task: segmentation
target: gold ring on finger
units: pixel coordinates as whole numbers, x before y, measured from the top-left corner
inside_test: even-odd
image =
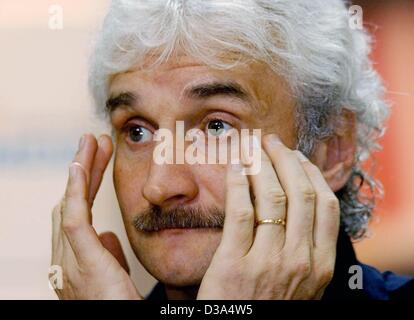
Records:
[[[281,218],[277,219],[265,219],[259,220],[256,222],[256,226],[264,224],[272,224],[284,226],[286,225],[286,223],[284,219],[280,219]]]

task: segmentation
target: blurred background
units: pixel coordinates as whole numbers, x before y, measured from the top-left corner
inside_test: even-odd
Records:
[[[110,0],[0,0],[0,299],[57,299],[48,285],[48,271],[50,263],[51,229],[51,210],[63,193],[66,182],[68,166],[76,149],[79,137],[83,132],[104,133],[110,130],[95,118],[87,88],[87,66],[94,39]],[[354,2],[363,8],[364,23],[371,31],[375,38],[373,57],[389,91],[387,97],[393,107],[386,134],[381,141],[384,151],[375,155],[376,177],[384,184],[385,196],[378,203],[368,237],[354,244],[360,261],[376,266],[382,271],[390,270],[403,274],[414,275],[414,58],[414,1],[405,0],[381,1],[376,0]],[[146,273],[133,254],[126,237],[112,183],[111,168],[108,169],[94,206],[94,222],[98,232],[110,230],[119,235],[128,258],[133,279],[142,294],[146,294],[154,284],[154,279]],[[62,13],[63,21],[54,19]]]

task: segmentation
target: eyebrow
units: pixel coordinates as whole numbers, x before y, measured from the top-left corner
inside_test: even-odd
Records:
[[[124,106],[131,107],[137,103],[138,97],[134,93],[130,92],[122,92],[122,93],[112,96],[107,100],[106,105],[106,110],[109,114],[113,112],[117,107]]]
[[[191,98],[203,99],[207,99],[218,95],[234,97],[238,98],[242,100],[247,101],[249,96],[245,90],[237,83],[233,81],[227,81],[225,82],[214,82],[202,84],[197,85],[186,90],[185,91],[185,95]]]
[[[249,96],[247,92],[237,83],[233,81],[228,81],[224,82],[214,82],[201,84],[185,89],[185,96],[195,99],[207,99],[216,96],[223,96],[234,97],[240,99],[244,101],[249,101]],[[110,114],[116,109],[121,106],[129,107],[133,107],[137,103],[139,99],[138,95],[131,92],[122,92],[122,93],[114,95],[109,98],[106,103],[106,111]]]

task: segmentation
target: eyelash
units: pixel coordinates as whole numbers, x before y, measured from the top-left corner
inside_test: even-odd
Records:
[[[222,121],[228,124],[232,127],[236,129],[237,129],[237,127],[232,120],[231,120],[227,118],[231,118],[225,114],[221,113],[223,112],[218,113],[216,112],[217,113],[207,115],[201,122],[200,125],[201,130],[207,134],[206,129],[209,122],[216,121]],[[121,131],[122,134],[125,139],[129,139],[129,130],[132,128],[137,127],[141,127],[146,129],[152,133],[153,135],[155,131],[151,126],[150,126],[143,124],[144,121],[140,121],[140,123],[134,122],[131,121],[138,119],[137,118],[133,118],[131,119],[130,119],[122,126]],[[130,142],[130,143],[134,144],[138,144],[135,142]]]
[[[121,129],[122,137],[123,135],[124,139],[129,139],[129,130],[135,127],[140,127],[144,128],[154,134],[154,129],[148,126],[141,123],[132,122],[132,120],[129,120]],[[131,142],[132,144],[136,144],[135,142]],[[141,144],[143,144],[142,142]]]
[[[127,131],[134,127],[142,127],[152,132],[154,131],[152,130],[146,126],[138,123],[133,123],[129,122],[127,123],[122,127],[121,131],[124,132],[129,132]]]
[[[230,117],[223,114],[217,115],[217,113],[213,114],[210,114],[205,117],[201,123],[200,126],[202,128],[203,132],[209,122],[216,121],[222,121],[226,123],[235,128],[237,128],[235,124],[234,124],[232,120],[228,119]]]

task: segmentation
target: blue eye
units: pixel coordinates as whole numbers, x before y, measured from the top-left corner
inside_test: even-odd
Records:
[[[214,136],[219,136],[225,133],[231,129],[232,127],[231,125],[224,121],[217,119],[215,120],[209,121],[207,128],[208,130],[208,134]]]
[[[141,126],[134,125],[136,126],[131,126],[127,129],[128,135],[130,140],[136,143],[141,143],[149,141],[152,139],[152,135],[151,131]]]

